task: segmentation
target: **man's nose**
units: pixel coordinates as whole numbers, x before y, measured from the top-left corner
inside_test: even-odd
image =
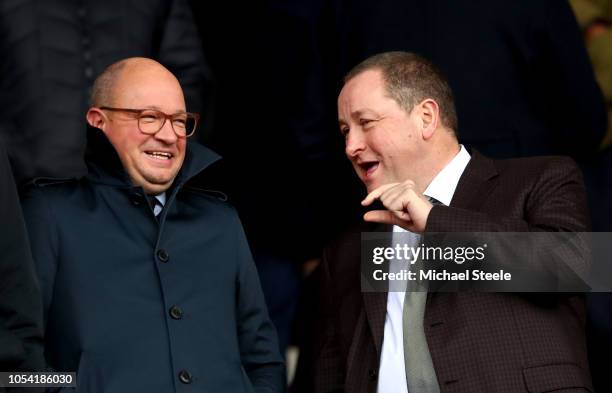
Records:
[[[155,134],[155,138],[161,140],[166,143],[170,144],[175,143],[178,138],[173,128],[171,119],[167,119],[161,129]]]
[[[350,158],[354,157],[365,150],[365,142],[363,137],[360,133],[355,131],[350,131],[347,135],[345,139],[345,151],[346,155]]]

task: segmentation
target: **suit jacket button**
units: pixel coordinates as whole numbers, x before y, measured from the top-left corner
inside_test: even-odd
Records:
[[[377,370],[375,369],[369,369],[368,372],[368,374],[371,380],[376,380],[377,378]]]
[[[184,370],[183,370],[179,372],[178,376],[180,381],[185,384],[190,384],[192,381],[192,376],[188,371]]]
[[[169,255],[166,250],[162,249],[159,249],[156,254],[160,262],[168,262],[169,258]]]
[[[169,311],[170,316],[174,319],[177,320],[178,320],[182,319],[183,315],[183,314],[182,310],[178,307],[176,306],[172,306]]]

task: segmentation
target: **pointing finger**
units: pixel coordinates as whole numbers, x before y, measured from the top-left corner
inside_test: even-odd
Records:
[[[381,186],[369,193],[361,203],[362,206],[366,206],[370,205],[373,201],[377,199],[387,190],[399,184],[400,183],[390,183]]]

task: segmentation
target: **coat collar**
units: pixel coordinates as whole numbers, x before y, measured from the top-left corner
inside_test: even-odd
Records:
[[[88,173],[87,178],[93,182],[122,187],[130,188],[134,188],[129,177],[122,164],[113,146],[103,132],[99,129],[89,126],[87,128],[87,144],[85,156],[85,160],[88,167]],[[194,141],[188,141],[186,149],[185,158],[182,166],[172,186],[185,183],[200,173],[209,166],[221,158],[218,154]]]
[[[478,210],[496,183],[494,180],[497,176],[498,172],[494,161],[482,155],[478,152],[474,150],[469,163],[465,170],[461,176],[450,205],[452,207],[457,207],[472,210]],[[386,316],[387,292],[364,292],[362,295],[367,319],[370,326],[378,356],[381,354],[384,331],[384,325]],[[380,231],[392,231],[392,225],[370,224],[360,228],[363,230],[373,232]]]

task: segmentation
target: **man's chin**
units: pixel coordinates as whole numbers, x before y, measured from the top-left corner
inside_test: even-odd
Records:
[[[170,183],[165,183],[161,184],[157,183],[147,183],[142,185],[143,188],[148,195],[157,195],[162,193],[168,190],[172,184],[172,182],[168,182]]]
[[[371,179],[363,179],[362,181],[367,190],[368,193],[372,192],[382,184],[381,182],[376,180],[377,179],[373,179],[369,178]]]
[[[370,182],[366,183],[364,182],[365,187],[368,194],[375,190],[377,187],[377,186],[374,182]]]
[[[394,183],[398,182],[398,181],[387,179],[376,179],[378,180],[371,179],[373,180],[363,182],[365,186],[368,193],[368,194],[382,186],[387,184]]]
[[[164,192],[169,189],[173,182],[176,176],[164,175],[166,176],[156,175],[148,175],[142,177],[140,182],[139,182],[147,194],[151,194],[156,195]]]

